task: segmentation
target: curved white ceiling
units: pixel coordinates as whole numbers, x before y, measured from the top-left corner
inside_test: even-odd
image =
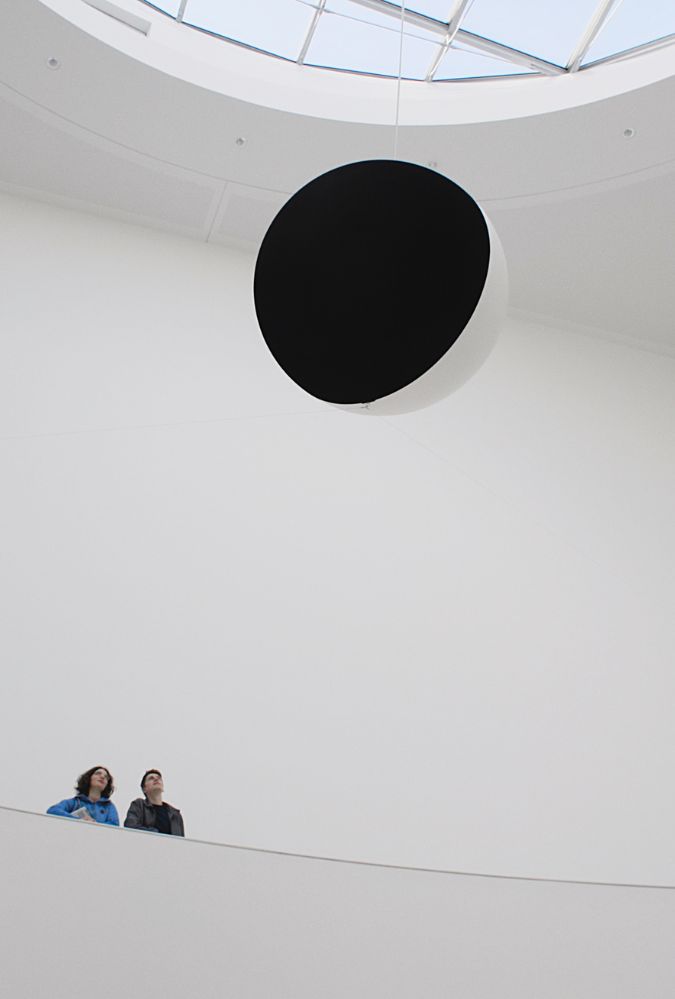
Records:
[[[236,96],[165,70],[146,60],[145,37],[78,0],[26,0],[20,5],[4,2],[1,80],[15,97],[29,100],[33,108],[52,115],[65,127],[78,127],[89,134],[172,167],[259,188],[291,193],[312,177],[342,162],[394,154],[394,109],[378,123],[294,113]],[[484,202],[551,196],[660,169],[675,159],[672,129],[662,110],[672,104],[674,77],[664,76],[663,51],[641,57],[659,72],[651,83],[608,97],[599,90],[592,101],[576,107],[547,110],[532,103],[528,114],[468,122],[458,115],[453,123],[413,122],[423,117],[426,97],[404,98],[401,108],[398,155],[416,162],[433,163]],[[252,68],[271,65],[301,76],[304,70],[243,51],[254,59],[243,82],[256,83]],[[541,80],[540,95],[553,86],[576,80]],[[467,83],[454,91],[466,105],[461,89],[475,93],[477,88]],[[392,98],[390,81],[355,81],[378,84]],[[348,93],[349,106],[359,109],[363,101]],[[49,69],[49,58],[59,60],[58,70]],[[155,48],[169,60],[159,41]],[[503,82],[489,86],[504,92]],[[381,93],[373,99],[372,108],[381,100]]]
[[[150,11],[171,37],[178,32],[238,57],[229,68],[251,99],[244,100],[222,92],[223,74],[193,53],[176,74],[159,68],[174,57],[161,30],[146,36],[78,0],[1,0],[4,29],[0,42],[0,122],[5,140],[0,151],[0,188],[252,250],[287,197],[310,179],[340,163],[393,154],[392,82],[304,69],[205,37]],[[606,330],[663,349],[673,349],[675,289],[668,278],[675,211],[675,127],[666,110],[675,104],[672,50],[662,49],[626,62],[563,78],[456,84],[452,89],[410,84],[403,97],[397,155],[414,162],[433,165],[469,190],[489,213],[505,246],[511,275],[512,307]],[[307,75],[348,85],[332,104],[325,91],[304,91],[317,107],[350,108],[352,114],[334,118],[279,110],[266,102],[272,80],[279,104],[294,104],[292,82]],[[537,112],[537,106],[555,105],[554,96],[581,84],[593,98],[578,106]],[[513,116],[508,101],[526,93],[541,95],[529,103],[529,114]],[[454,124],[433,123],[440,108]],[[359,84],[373,94],[370,103],[357,94]],[[624,68],[623,91],[611,94]],[[486,98],[468,107],[479,90]],[[147,5],[124,0],[137,11]],[[438,103],[437,94],[456,95]]]
[[[350,0],[250,0],[245,5],[234,0],[142,0],[149,6],[165,13],[178,22],[237,44],[244,45],[303,65],[427,81],[498,77],[520,74],[573,72],[675,37],[675,8],[666,0],[572,0],[547,6],[544,17],[539,0]]]
[[[668,45],[625,60],[592,67],[583,72],[565,72],[547,63],[553,75],[538,73],[452,83],[451,87],[403,79],[399,90],[398,80],[352,73],[332,72],[266,55],[240,44],[230,44],[204,31],[195,30],[154,9],[143,0],[41,0],[49,8],[89,34],[154,69],[207,90],[265,107],[316,117],[371,124],[392,124],[397,117],[403,125],[457,124],[509,119],[574,107],[640,88],[672,74],[674,46]],[[24,14],[26,5],[7,4],[9,20]],[[123,17],[143,26],[143,30],[135,30],[116,18]],[[384,0],[360,0],[380,4]],[[284,0],[297,5],[301,0]]]

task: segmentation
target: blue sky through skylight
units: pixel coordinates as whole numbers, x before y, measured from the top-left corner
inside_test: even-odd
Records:
[[[598,7],[599,0],[469,0],[460,29],[564,67],[581,40]],[[400,20],[391,13],[402,6],[400,0],[392,0],[379,11],[353,0],[329,0],[319,18],[304,61],[311,65],[388,76],[398,76]],[[294,61],[300,54],[315,16],[319,0],[187,0],[184,23]],[[675,0],[619,0],[582,62],[582,66],[675,33]],[[525,67],[509,62],[508,52],[495,57],[470,47],[460,36],[441,61],[435,75],[435,80],[523,74]],[[424,81],[435,61],[443,34],[407,23],[404,31],[403,77]],[[447,24],[456,8],[456,0],[406,0],[405,8]],[[181,5],[179,0],[143,0],[175,18]]]
[[[453,0],[408,0],[405,8],[415,11],[444,22],[448,21],[455,5]]]
[[[393,76],[398,76],[400,47],[400,24],[393,18],[353,4],[346,0],[328,0],[326,10],[320,20],[306,58],[308,64]],[[402,76],[411,79],[424,79],[440,45],[441,38],[408,25],[404,33],[403,43]]]
[[[562,66],[566,64],[598,5],[598,0],[513,0],[475,0],[460,26],[464,29]]]
[[[584,64],[606,57],[667,35],[675,33],[675,0],[622,0],[603,27],[584,59]]]
[[[527,68],[488,55],[459,45],[453,45],[448,50],[436,72],[434,79],[441,80],[461,79],[528,74]]]
[[[189,0],[185,13],[184,22],[290,59],[297,59],[314,13],[311,7],[296,0]]]

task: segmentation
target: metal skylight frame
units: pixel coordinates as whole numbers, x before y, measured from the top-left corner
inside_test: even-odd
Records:
[[[315,12],[302,45],[297,61],[298,66],[303,64],[320,19],[326,7],[327,0],[318,0]]]
[[[459,29],[461,21],[469,6],[472,0],[455,0],[455,4],[450,14],[446,36],[430,66],[424,82],[432,82],[435,74],[455,37]]]
[[[439,36],[439,47],[424,78],[427,83],[437,82],[435,75],[445,55],[456,41],[464,47],[522,68],[526,73],[550,76],[560,76],[583,71],[593,66],[623,60],[647,51],[675,43],[675,33],[624,50],[583,65],[582,61],[607,20],[623,0],[600,0],[593,14],[565,65],[559,65],[461,28],[461,23],[468,10],[471,0],[447,0],[450,8],[447,22],[418,12],[391,0],[350,0],[354,4],[394,18],[398,22]],[[315,11],[296,58],[292,60],[272,52],[267,54],[302,66],[306,58],[318,25],[324,13],[330,13],[330,0],[298,0]],[[181,23],[191,0],[181,0],[175,17],[161,10],[153,0],[141,1]],[[239,46],[259,52],[264,51],[244,42],[207,32]],[[496,75],[480,77],[484,79],[499,79]]]
[[[355,4],[395,18],[399,22],[418,27],[439,36],[439,42],[442,46],[450,33],[452,24],[453,36],[447,47],[455,40],[480,52],[523,67],[527,70],[548,75],[560,75],[565,72],[565,68],[521,51],[461,29],[461,21],[468,8],[468,3],[456,5],[448,22],[439,21],[431,17],[406,8],[402,11],[400,4],[393,3],[388,0],[350,0]]]
[[[625,49],[611,55],[601,57],[585,64],[580,71],[596,66],[608,63],[622,61],[647,51],[660,49],[675,44],[675,32],[657,39]]]
[[[579,70],[582,61],[588,50],[612,12],[618,7],[622,0],[601,0],[577,45],[568,60],[566,68],[569,72],[575,72]]]

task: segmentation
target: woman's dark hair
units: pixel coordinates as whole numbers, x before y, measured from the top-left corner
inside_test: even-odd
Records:
[[[114,785],[112,776],[106,767],[100,766],[94,766],[79,776],[76,786],[77,793],[85,796],[89,795],[90,784],[91,778],[95,771],[99,769],[105,770],[108,775],[108,781],[102,793],[102,797],[109,798],[114,791]]]

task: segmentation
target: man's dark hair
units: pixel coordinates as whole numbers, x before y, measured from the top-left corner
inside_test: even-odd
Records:
[[[114,791],[114,787],[113,778],[108,769],[102,766],[94,766],[79,776],[76,785],[76,790],[78,794],[88,796],[90,787],[91,778],[95,771],[102,769],[108,774],[108,781],[102,793],[102,797],[109,798]]]
[[[154,769],[147,770],[143,776],[142,781],[141,779],[140,786],[143,791],[144,789],[144,785],[147,778],[150,774],[156,774],[163,778],[161,773],[158,769]]]

